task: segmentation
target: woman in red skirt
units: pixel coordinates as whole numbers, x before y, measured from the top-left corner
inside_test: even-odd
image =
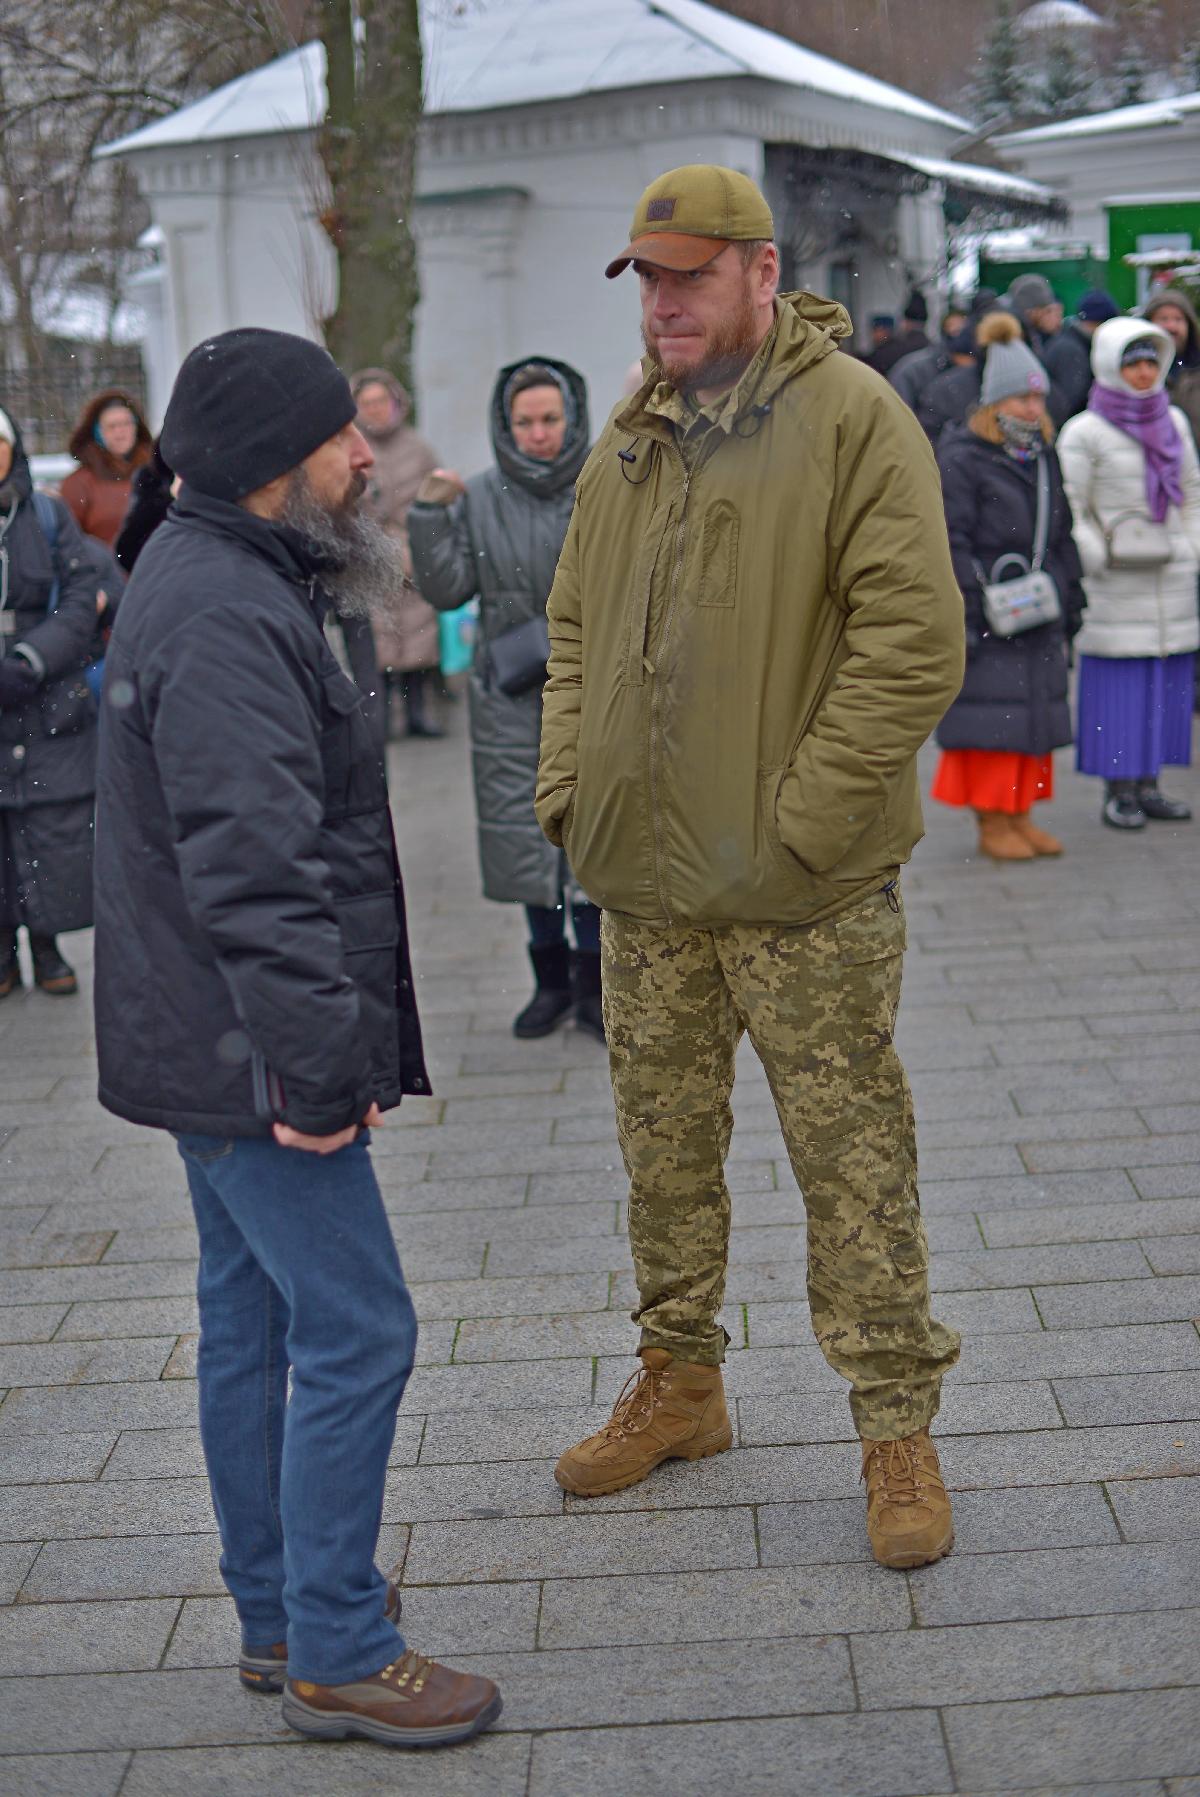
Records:
[[[973,810],[979,822],[979,853],[1002,862],[1061,854],[1062,843],[1032,822],[1032,807],[1053,795],[1052,750],[1072,741],[1068,696],[1067,640],[1079,629],[1084,603],[1080,566],[1045,402],[1049,383],[1045,371],[1023,341],[1016,317],[1001,311],[985,316],[976,330],[977,347],[985,356],[980,403],[964,425],[946,429],[938,448],[950,545],[966,611],[967,664],[962,690],[939,727],[936,738],[943,751],[931,791],[936,800]],[[1036,559],[1039,502],[1043,511],[1041,568],[1051,577],[1057,593],[1060,617],[1007,637],[993,631],[984,605],[983,585],[1018,569],[1018,562],[998,567],[1003,557],[1018,556],[1027,569]]]

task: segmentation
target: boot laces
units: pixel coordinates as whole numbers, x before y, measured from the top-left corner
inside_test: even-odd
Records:
[[[398,1659],[389,1664],[378,1675],[380,1680],[386,1682],[393,1679],[398,1688],[404,1689],[411,1685],[413,1696],[420,1693],[435,1662],[410,1649]]]
[[[638,1433],[647,1426],[660,1394],[664,1369],[655,1369],[643,1365],[630,1375],[618,1396],[610,1419],[601,1432],[609,1441]]]
[[[871,1452],[861,1477],[866,1480],[869,1468],[878,1468],[881,1500],[887,1503],[903,1506],[913,1505],[921,1501],[925,1488],[916,1451],[911,1441],[902,1439],[879,1443]]]

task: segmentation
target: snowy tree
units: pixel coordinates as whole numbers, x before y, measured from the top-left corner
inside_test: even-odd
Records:
[[[981,66],[972,97],[985,118],[1018,112],[1024,97],[1025,83],[1021,65],[1021,43],[1014,23],[1011,0],[997,0],[992,22],[980,59]]]
[[[1148,97],[1147,84],[1150,77],[1164,62],[1164,30],[1161,8],[1157,0],[1122,0],[1114,20],[1117,34],[1112,64],[1112,103],[1120,106],[1140,103]]]

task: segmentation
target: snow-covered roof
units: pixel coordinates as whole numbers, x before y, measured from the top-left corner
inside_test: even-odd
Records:
[[[1040,0],[1017,17],[1014,23],[1017,30],[1024,33],[1078,29],[1108,29],[1108,22],[1091,9],[1075,0]]]
[[[1148,129],[1182,123],[1189,116],[1200,112],[1200,91],[1171,98],[1138,104],[1077,118],[1057,124],[1028,129],[995,137],[992,141],[999,149],[1099,135],[1128,130]]]
[[[917,97],[696,0],[491,0],[479,11],[467,0],[452,8],[443,0],[420,0],[425,67],[425,111],[430,115],[483,111],[654,84],[748,75],[962,131],[968,122]],[[102,156],[171,146],[311,129],[321,121],[326,106],[324,46],[312,42],[226,85],[171,115],[102,148]]]
[[[1007,197],[1051,204],[1056,197],[1051,189],[1039,183],[987,166],[925,157],[905,152],[902,159],[910,166],[949,185],[958,184],[971,189]]]

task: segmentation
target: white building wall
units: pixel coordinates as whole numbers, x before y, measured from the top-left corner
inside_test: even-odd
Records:
[[[1109,255],[1106,203],[1128,196],[1192,199],[1200,187],[1200,120],[1190,118],[1186,124],[1136,132],[1120,131],[1098,136],[1084,135],[1024,145],[997,143],[1007,165],[1021,174],[1046,184],[1059,194],[1069,208],[1069,220],[1057,227],[1047,227],[1042,235],[1089,243],[1102,261]]]

